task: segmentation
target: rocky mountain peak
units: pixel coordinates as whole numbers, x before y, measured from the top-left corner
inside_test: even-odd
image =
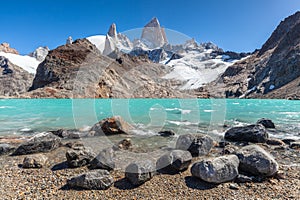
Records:
[[[108,33],[107,34],[111,37],[117,37],[117,34],[116,25],[114,22],[110,27]]]
[[[281,40],[285,37],[287,33],[291,31],[296,25],[300,23],[300,13],[299,11],[294,14],[284,19],[277,27],[265,44],[264,44],[259,52],[259,54],[260,56],[266,52],[267,51],[272,49],[279,44]]]
[[[15,54],[19,55],[19,53],[16,49],[12,48],[11,48],[9,43],[4,43],[0,44],[0,53],[2,50],[2,52]]]
[[[153,18],[144,28],[142,32],[141,40],[150,48],[154,49],[155,48],[161,47],[166,44],[168,43],[167,37],[165,31],[165,29],[161,27],[159,22],[157,18]]]
[[[160,28],[160,25],[159,20],[155,17],[153,18],[152,19],[149,23],[144,26],[146,27],[156,27]]]
[[[48,53],[50,50],[47,46],[45,47],[39,47],[33,52],[28,55],[37,59],[37,60],[41,62],[45,59],[48,54]]]

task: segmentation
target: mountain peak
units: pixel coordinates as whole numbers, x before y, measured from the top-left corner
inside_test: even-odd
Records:
[[[160,27],[160,25],[159,20],[155,17],[153,18],[152,19],[149,23],[144,26],[146,27]]]
[[[110,27],[108,33],[109,36],[112,37],[116,37],[117,35],[116,25],[114,22]]]

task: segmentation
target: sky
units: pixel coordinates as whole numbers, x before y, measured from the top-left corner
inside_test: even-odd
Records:
[[[300,0],[6,0],[1,2],[1,8],[0,17],[1,21],[0,38],[0,43],[6,42],[10,43],[11,47],[15,48],[22,54],[27,54],[31,52],[39,46],[47,46],[52,49],[64,44],[68,36],[72,36],[73,39],[82,38],[94,35],[106,34],[111,23],[116,23],[119,32],[123,32],[137,28],[141,28],[154,17],[158,18],[162,26],[168,29],[174,30],[184,34],[191,38],[195,38],[197,42],[213,42],[225,50],[240,52],[250,52],[260,48],[269,37],[281,20],[293,14],[300,9]]]

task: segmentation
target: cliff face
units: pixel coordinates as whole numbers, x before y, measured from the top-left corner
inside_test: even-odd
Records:
[[[19,67],[10,63],[8,59],[4,57],[0,56],[0,86],[1,84],[0,91],[0,96],[3,97],[9,97],[13,96],[17,97],[21,94],[28,91],[33,79],[33,75],[31,74]]]
[[[41,97],[52,98],[118,98],[159,97],[188,97],[180,91],[176,91],[170,88],[179,83],[173,81],[169,81],[162,78],[169,70],[166,66],[152,63],[147,57],[134,57],[127,55],[118,54],[116,59],[112,59],[106,56],[101,55],[100,51],[92,44],[87,39],[78,40],[71,44],[67,44],[49,52],[48,56],[39,66],[31,88],[29,92],[22,97],[37,98]]]
[[[294,83],[300,76],[300,12],[297,12],[280,23],[280,24],[260,50],[256,52],[251,56],[243,60],[228,68],[218,81],[213,82],[209,87],[216,87],[212,96],[224,96],[228,97],[253,98],[299,98],[300,94],[300,86]],[[288,92],[283,92],[282,87],[289,88]],[[289,86],[290,83],[294,86]]]

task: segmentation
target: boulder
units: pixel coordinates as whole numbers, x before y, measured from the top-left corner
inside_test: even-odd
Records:
[[[210,136],[198,134],[196,135],[190,134],[186,134],[188,135],[183,135],[179,136],[179,137],[176,144],[176,149],[184,150],[188,150],[192,155],[193,156],[198,156],[207,155],[210,151],[212,148],[214,143],[212,138]]]
[[[277,172],[279,167],[278,164],[272,156],[267,152],[259,146],[255,145],[249,145],[242,148],[238,151],[236,153],[240,161],[239,170],[253,175],[262,176],[273,176]]]
[[[101,120],[101,121],[94,125],[91,129],[91,131],[93,131],[95,136],[109,135],[124,134],[128,134],[129,130],[132,129],[132,126],[125,121],[124,121],[122,117],[118,116],[114,116],[116,117],[113,117]]]
[[[163,137],[168,137],[175,136],[175,132],[171,130],[167,130],[163,131],[160,131],[158,134]]]
[[[13,154],[14,155],[22,155],[38,153],[49,152],[59,147],[61,143],[61,139],[51,133],[41,133],[34,136],[28,141],[22,144],[17,148]]]
[[[66,155],[68,166],[73,168],[80,167],[87,165],[94,159],[96,155],[92,151],[92,150],[88,148],[82,147],[82,148],[70,150],[66,152]]]
[[[300,142],[293,142],[290,144],[290,148],[295,149],[300,149]]]
[[[105,190],[109,188],[114,183],[114,179],[113,179],[108,171],[104,170],[95,170],[88,172],[72,178],[67,181],[67,185],[68,185],[73,188],[79,188],[91,190]]]
[[[191,170],[192,176],[199,178],[207,182],[211,183],[215,183],[217,184],[234,180],[238,175],[239,160],[237,156],[233,155],[227,155],[229,156],[224,156],[212,159],[203,160],[203,161],[195,163],[192,167]]]
[[[240,141],[256,143],[265,143],[268,138],[268,132],[267,134],[265,127],[262,125],[258,124],[256,125],[252,125],[241,127],[234,127],[226,131],[225,135],[225,139],[231,141],[236,141],[234,142]]]
[[[0,144],[0,156],[3,155],[9,154],[9,153],[13,152],[16,148],[13,146],[9,144]]]
[[[35,154],[37,155],[33,155],[27,156],[24,158],[22,167],[25,168],[41,168],[45,166],[47,161],[47,157],[41,154]]]
[[[109,171],[114,169],[115,168],[115,164],[114,157],[115,157],[114,150],[112,148],[108,148],[103,150],[91,161],[89,168],[92,169],[102,169],[109,170]]]
[[[269,145],[273,145],[284,146],[285,144],[282,140],[273,138],[271,139],[267,139],[266,143]]]
[[[166,171],[175,172],[183,171],[187,169],[191,163],[192,159],[192,156],[190,152],[189,151],[179,150],[173,150],[168,152],[161,157],[160,157],[156,163],[156,169],[158,170],[162,170]]]
[[[257,124],[261,124],[262,125],[266,128],[275,128],[275,125],[271,119],[269,119],[263,118],[259,120],[258,119]]]
[[[133,185],[137,186],[141,185],[146,182],[150,180],[156,173],[156,167],[153,161],[149,160],[144,160],[142,161],[137,161],[130,164],[126,167],[125,172],[125,176]]]

